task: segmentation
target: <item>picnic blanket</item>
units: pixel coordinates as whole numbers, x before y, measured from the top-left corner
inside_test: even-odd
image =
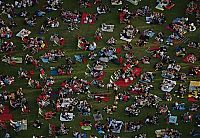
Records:
[[[15,35],[18,37],[23,38],[30,35],[31,33],[32,32],[26,29],[23,29]]]
[[[73,120],[75,115],[72,113],[68,113],[68,119],[62,117],[62,112],[60,115],[60,121],[67,122],[72,121]]]
[[[101,26],[101,30],[104,32],[113,32],[114,30],[114,25],[108,24],[103,23]]]
[[[130,80],[130,78],[127,78],[128,80],[120,78],[121,79],[119,79],[114,83],[118,86],[123,87],[127,87],[132,84],[135,80],[136,79]],[[137,76],[139,76],[142,70],[141,68],[134,68],[132,71],[132,73],[136,75]]]
[[[173,3],[168,3],[170,2],[166,3],[160,3],[162,2],[158,3],[156,7],[155,8],[159,10],[164,11],[166,9],[170,10],[171,9],[176,5]]]
[[[142,0],[126,0],[129,2],[134,5],[138,5],[138,3]]]
[[[51,76],[55,76],[59,74],[58,73],[57,69],[51,69],[50,74]]]
[[[106,72],[104,70],[103,73],[97,77],[93,78],[100,81],[101,79],[102,81],[105,76]]]
[[[10,59],[8,58],[2,59],[2,63],[3,62],[13,65],[18,64],[22,64],[23,62],[23,61],[22,57],[11,57]]]
[[[22,57],[11,57],[11,61],[17,63],[17,64],[21,64],[23,61]]]
[[[99,121],[104,119],[103,118],[101,114],[93,114],[93,117],[95,121]]]
[[[111,5],[117,6],[118,5],[122,5],[122,0],[121,0],[117,2],[115,1],[117,0],[111,0]]]
[[[49,59],[47,58],[41,57],[42,62],[45,63],[49,63]]]
[[[88,19],[89,14],[84,12],[82,13],[81,24],[94,24],[95,22],[95,17],[92,13],[92,18],[88,20],[87,17]]]
[[[81,126],[81,130],[82,129],[86,131],[91,130],[93,128],[90,126]]]
[[[164,79],[163,82],[164,83],[161,88],[162,91],[165,92],[171,92],[174,88],[176,85],[176,81],[171,80],[167,79]]]
[[[118,135],[121,131],[122,125],[123,127],[123,122],[121,121],[116,121],[112,120],[109,124],[109,127],[113,128],[111,129],[112,133],[118,133]]]
[[[133,39],[128,39],[123,36],[121,36],[120,39],[126,41],[127,42],[131,42],[132,40]]]
[[[198,100],[193,97],[188,97],[188,102],[198,102]]]
[[[2,121],[6,121],[13,120],[13,116],[14,115],[10,114],[9,107],[7,106],[5,106],[2,114],[0,114],[0,120]]]
[[[28,126],[27,124],[27,120],[20,120],[22,121],[17,121],[21,124],[20,129],[21,130],[27,130]]]
[[[176,116],[169,116],[167,122],[168,123],[178,125],[177,121],[178,117]]]
[[[120,23],[124,23],[125,12],[119,12],[119,17]]]
[[[195,56],[192,54],[188,54],[187,56],[183,58],[183,61],[187,63],[193,63],[197,60],[196,56]]]
[[[95,94],[93,95],[95,100],[97,101],[101,101],[108,102],[110,99],[108,94]]]
[[[164,5],[159,3],[155,8],[159,10],[164,11],[164,7],[163,9]]]

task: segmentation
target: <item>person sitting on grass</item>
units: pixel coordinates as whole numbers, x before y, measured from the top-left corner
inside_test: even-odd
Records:
[[[198,4],[193,1],[190,1],[187,6],[186,10],[186,14],[196,14],[194,13],[198,12]]]
[[[85,8],[93,6],[92,5],[92,3],[90,3],[90,0],[79,0],[79,5],[81,8]]]
[[[2,104],[0,104],[0,113],[1,115],[4,111],[4,105]]]
[[[36,26],[36,18],[34,17],[31,18],[25,17],[24,20],[27,25],[31,27],[32,27]]]
[[[38,10],[35,12],[35,14],[37,17],[41,17],[45,16],[46,13],[44,11]]]
[[[127,106],[125,109],[126,114],[130,117],[134,116],[138,116],[140,112],[140,109],[134,104],[130,105],[132,106]]]
[[[150,64],[150,62],[151,58],[147,56],[143,56],[141,60],[143,64]]]
[[[39,135],[35,135],[35,134],[31,137],[34,138],[45,138],[45,136]]]
[[[38,88],[41,88],[40,82],[37,80],[35,80],[31,78],[29,78],[28,83],[28,87],[40,89]]]
[[[186,51],[185,48],[184,48],[180,46],[178,46],[178,48],[177,46],[175,50],[176,52],[176,56],[179,57],[184,57],[186,55]]]
[[[112,107],[107,106],[102,109],[108,114],[112,115],[114,111],[115,112],[117,108],[117,106],[115,105],[110,106]]]
[[[28,114],[30,112],[30,108],[26,105],[23,105],[22,110],[21,108],[21,113],[24,114]]]
[[[162,104],[164,105],[160,105],[158,108],[159,112],[159,114],[163,114],[163,115],[167,113],[169,110],[167,105],[166,104]]]
[[[162,43],[164,40],[164,33],[163,32],[159,32],[156,36],[155,39],[157,42]]]
[[[133,47],[131,43],[127,42],[127,43],[122,46],[122,47],[125,51],[129,51],[132,50]]]
[[[61,8],[63,3],[62,0],[47,0],[45,7],[45,10],[46,8],[47,12],[50,12],[55,11]]]
[[[39,120],[35,120],[33,123],[33,127],[40,129],[42,127],[43,123]]]
[[[199,105],[194,103],[189,107],[189,111],[196,112],[198,111],[199,107]]]
[[[3,52],[8,53],[14,51],[16,47],[14,43],[9,41],[6,41],[2,43],[0,47],[0,52]]]
[[[155,71],[159,71],[162,70],[163,66],[163,63],[161,62],[159,62],[154,65]]]
[[[78,105],[77,106],[78,111],[84,116],[86,116],[90,115],[91,109],[91,107],[89,103],[85,100],[83,101],[79,101]]]
[[[97,13],[100,14],[104,14],[110,12],[110,9],[107,5],[101,4],[98,6],[97,7]]]
[[[189,75],[191,76],[200,75],[200,67],[199,66],[196,66],[192,67],[189,71]]]
[[[48,111],[50,112],[46,112],[44,115],[45,120],[48,120],[54,118],[52,117],[56,117],[56,112]]]
[[[31,64],[35,66],[35,67],[39,67],[40,66],[39,62],[40,61],[34,58],[32,57],[34,56],[31,56],[28,54],[27,53],[24,59],[25,63],[27,64]]]
[[[190,48],[195,48],[199,49],[200,47],[200,43],[195,42],[193,41],[189,41],[188,45],[186,45]]]
[[[102,30],[99,28],[98,28],[95,33],[95,39],[97,40],[101,40],[103,37]]]
[[[136,132],[140,130],[142,128],[143,124],[139,121],[134,121],[136,122],[130,121],[128,123],[127,121],[125,128],[126,126],[126,131],[131,132]]]

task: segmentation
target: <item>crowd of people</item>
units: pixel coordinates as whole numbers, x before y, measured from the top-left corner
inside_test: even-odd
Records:
[[[198,54],[200,46],[198,39],[194,40],[187,38],[188,34],[198,31],[200,22],[199,5],[198,0],[191,0],[185,7],[185,16],[178,16],[169,22],[165,12],[157,12],[147,4],[142,6],[140,4],[136,9],[132,10],[128,4],[123,4],[127,1],[113,0],[109,3],[99,0],[78,0],[78,9],[66,9],[63,5],[65,1],[59,0],[46,0],[44,5],[41,6],[39,0],[15,0],[12,4],[5,1],[0,1],[1,13],[3,15],[0,19],[0,50],[2,57],[2,70],[6,72],[0,74],[0,127],[4,133],[2,138],[10,138],[13,133],[6,125],[9,124],[14,131],[18,133],[22,130],[30,130],[26,120],[15,121],[17,115],[12,115],[13,110],[20,111],[22,115],[28,115],[33,112],[33,106],[37,109],[36,113],[37,119],[33,121],[27,120],[35,129],[43,129],[43,126],[49,123],[48,130],[49,136],[60,136],[65,135],[75,138],[87,138],[88,134],[79,130],[89,131],[94,128],[97,133],[89,135],[90,138],[104,137],[105,138],[120,138],[121,133],[128,132],[138,132],[131,137],[137,138],[156,137],[145,133],[139,133],[143,128],[155,125],[162,128],[154,131],[157,138],[180,138],[184,132],[177,126],[177,129],[167,128],[163,128],[159,125],[162,117],[167,120],[166,125],[173,124],[178,126],[180,121],[185,124],[191,124],[195,128],[199,127],[199,115],[200,85],[197,81],[194,85],[187,86],[191,77],[197,80],[200,75],[199,56]],[[119,27],[111,22],[101,22],[100,27],[93,30],[93,40],[91,40],[85,29],[83,34],[78,34],[75,38],[75,48],[77,53],[73,55],[67,50],[66,46],[68,42],[66,37],[58,31],[55,32],[51,30],[59,29],[64,25],[70,37],[85,24],[89,24],[89,28],[94,28],[94,24],[102,17],[109,14],[112,14],[114,9],[117,13],[116,20],[123,26]],[[154,5],[157,10],[171,9],[176,5],[170,0],[156,0]],[[30,106],[30,102],[33,97],[28,98],[29,93],[24,90],[38,91],[35,104]],[[65,122],[75,122],[82,119],[78,126],[81,130],[74,129],[74,126],[66,126]],[[140,19],[149,27],[145,28],[131,23],[136,19]],[[166,33],[162,30],[158,32],[157,28],[148,26],[157,26],[162,27],[167,24]],[[82,68],[77,70],[78,64],[86,65],[83,75],[77,76],[82,73]],[[17,68],[15,72],[4,69],[3,65],[13,68]],[[131,4],[138,5],[139,0],[126,0]],[[192,130],[190,136],[199,136],[197,130]],[[47,121],[58,119],[61,123],[52,124]],[[46,136],[31,134],[33,138],[41,138]],[[129,121],[137,117],[144,118],[136,121]],[[186,73],[185,66],[192,66]],[[16,34],[16,26],[22,30]],[[28,9],[33,7],[34,11],[32,14]],[[137,53],[137,49],[143,49],[142,53]],[[180,98],[189,103],[179,102]],[[111,66],[116,66],[115,70],[108,68]],[[176,115],[175,111],[181,111],[181,114]],[[23,89],[20,81],[25,82]],[[94,6],[94,12],[88,13]],[[51,13],[56,13],[57,16],[51,16]],[[22,54],[18,53],[19,49],[23,51]],[[42,25],[38,20],[43,19]],[[117,29],[118,37],[114,34]],[[17,18],[23,22],[19,24]],[[188,101],[194,101],[198,103],[191,103]],[[145,117],[144,110],[148,112]],[[194,14],[194,19],[189,16]],[[12,87],[19,87],[17,90]],[[38,30],[33,30],[36,28],[41,28]],[[129,119],[124,120],[124,116]],[[30,28],[31,31],[24,28]],[[61,78],[65,78],[64,82]]]

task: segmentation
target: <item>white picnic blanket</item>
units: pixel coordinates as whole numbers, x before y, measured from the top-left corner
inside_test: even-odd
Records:
[[[138,5],[138,3],[142,0],[126,0],[132,4],[137,5]]]
[[[68,119],[62,117],[62,112],[60,115],[60,121],[67,122],[72,121],[74,119],[75,115],[72,113],[67,113],[68,115]]]
[[[120,133],[121,129],[123,125],[123,122],[121,121],[116,121],[112,120],[109,125],[109,127],[112,127],[112,132],[115,133]],[[119,126],[119,127],[118,128],[118,126]]]
[[[24,38],[25,36],[29,36],[31,33],[32,32],[26,29],[22,29],[21,31],[16,34],[17,37]]]
[[[131,42],[132,40],[133,39],[128,39],[123,36],[121,37],[120,38],[120,39],[126,41],[127,42]]]
[[[171,92],[174,88],[176,84],[176,81],[171,80],[167,79],[164,79],[163,82],[164,83],[161,88],[162,91],[167,92]],[[169,82],[169,83],[168,84],[168,82]]]
[[[113,32],[114,30],[114,25],[108,24],[103,23],[101,26],[101,30],[105,32]]]
[[[119,0],[111,0],[111,4],[117,6],[118,5],[122,5],[122,0],[118,1]]]

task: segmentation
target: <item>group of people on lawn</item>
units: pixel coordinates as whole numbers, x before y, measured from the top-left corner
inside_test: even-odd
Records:
[[[185,34],[195,32],[199,24],[199,12],[198,5],[193,1],[189,3],[186,8],[186,15],[194,13],[196,21],[192,22],[189,17],[179,17],[173,20],[166,28],[172,33],[168,36],[162,32],[156,32],[153,28],[141,30],[131,24],[132,18],[145,17],[146,24],[160,25],[166,23],[165,13],[155,12],[148,6],[144,6],[134,11],[130,11],[127,5],[121,7],[118,11],[119,22],[126,25],[119,35],[122,43],[118,43],[118,40],[111,36],[104,45],[107,45],[99,50],[97,42],[104,38],[104,33],[113,33],[115,25],[103,23],[94,34],[95,42],[90,42],[86,36],[79,36],[76,38],[78,42],[77,46],[80,50],[89,51],[87,56],[81,54],[70,57],[61,49],[65,44],[64,37],[59,34],[51,34],[49,40],[55,48],[46,50],[42,56],[35,58],[36,54],[41,50],[45,50],[48,46],[47,40],[41,36],[47,33],[50,28],[60,28],[59,18],[67,24],[67,30],[72,31],[80,28],[77,26],[81,23],[93,23],[100,15],[109,13],[111,10],[110,6],[100,0],[96,0],[92,2],[88,0],[79,0],[79,4],[80,8],[88,8],[92,6],[96,6],[96,13],[87,15],[83,21],[82,18],[83,13],[79,11],[64,10],[63,1],[59,0],[47,0],[44,9],[38,9],[32,17],[26,8],[37,5],[40,2],[36,0],[28,0],[16,1],[14,3],[5,3],[0,1],[1,11],[7,16],[8,24],[2,19],[0,19],[0,32],[1,36],[0,51],[5,54],[4,59],[13,59],[12,51],[15,51],[16,47],[12,40],[14,36],[12,31],[17,25],[15,21],[16,17],[24,18],[24,23],[27,27],[35,27],[39,18],[46,18],[40,29],[37,37],[29,38],[30,31],[25,29],[28,32],[24,35],[20,35],[24,51],[30,50],[30,55],[28,54],[22,58],[26,66],[30,66],[34,69],[28,70],[21,67],[18,71],[17,77],[12,75],[4,74],[0,74],[0,85],[2,92],[0,95],[0,115],[4,113],[7,101],[14,110],[20,108],[22,114],[27,114],[30,112],[28,99],[22,87],[15,91],[9,92],[6,88],[12,86],[18,79],[26,81],[28,88],[42,90],[36,100],[38,107],[38,116],[42,116],[46,120],[56,118],[59,113],[61,124],[58,128],[55,124],[49,124],[49,135],[53,136],[64,135],[69,135],[70,128],[66,127],[63,122],[73,121],[76,116],[87,118],[93,115],[93,107],[90,103],[91,87],[96,86],[95,88],[99,89],[107,87],[107,92],[114,91],[114,103],[110,106],[104,106],[101,111],[97,111],[97,115],[102,117],[102,114],[113,115],[118,109],[119,103],[128,101],[132,98],[132,103],[126,106],[122,114],[126,115],[130,118],[141,115],[142,108],[151,108],[156,109],[156,113],[152,115],[147,114],[145,119],[136,122],[132,121],[125,122],[120,120],[120,118],[107,118],[104,123],[99,120],[95,122],[94,127],[98,134],[107,138],[117,138],[123,128],[128,132],[140,131],[144,125],[158,125],[160,116],[165,116],[167,123],[171,123],[168,119],[173,116],[170,110],[185,110],[185,104],[176,102],[170,107],[169,104],[162,104],[160,101],[172,102],[175,97],[182,98],[187,98],[187,90],[185,83],[190,76],[200,76],[200,66],[192,66],[188,74],[173,56],[169,55],[169,48],[173,45],[179,44],[173,52],[176,57],[186,63],[193,64],[200,61],[198,53],[188,53],[187,49],[195,49],[199,50],[200,43],[198,42],[186,39]],[[61,83],[57,91],[52,88],[56,82],[55,75],[73,75],[74,71],[73,64],[83,64],[88,61],[94,62],[90,65],[88,62],[84,80],[75,76],[71,76]],[[198,104],[193,103],[188,109],[189,111],[182,114],[181,118],[184,123],[191,123],[200,120],[194,117],[199,108]],[[166,128],[155,131],[156,136],[164,138],[178,138],[182,136],[179,130]],[[136,47],[143,48],[151,41],[155,41],[155,45],[151,46],[147,50],[148,56],[137,57],[138,53],[133,52],[133,42]],[[104,83],[104,78],[109,65],[110,61],[121,68],[111,74],[108,84]],[[162,93],[158,96],[151,93],[155,88],[153,83],[160,70],[162,81],[158,87]],[[62,60],[66,63],[59,66],[50,68],[52,74],[48,75],[48,70],[43,64],[53,64]],[[91,129],[92,123],[88,120],[83,120],[80,124],[80,128],[84,130]],[[73,138],[86,137],[86,133],[82,133],[78,131],[72,131]],[[32,123],[34,128],[41,129],[43,124],[40,120],[36,120]],[[153,64],[154,71],[148,71],[141,73],[142,69],[141,65],[147,67]],[[60,10],[61,17],[47,17],[47,13],[56,12]],[[169,0],[158,0],[157,4],[169,6],[172,2]],[[88,99],[79,99],[76,95],[88,95]],[[146,138],[147,134],[139,134],[134,138]],[[198,101],[200,98],[200,91],[193,97]],[[98,102],[102,102],[106,96],[98,96]],[[122,92],[118,92],[120,88],[125,86],[129,88]],[[22,8],[21,12],[17,14],[15,8]],[[44,137],[33,134],[33,138],[39,138]],[[15,66],[15,61],[6,63]],[[39,72],[39,75],[33,77],[34,72]],[[137,34],[140,38],[135,42],[131,41],[137,38]],[[186,43],[187,47],[182,47],[181,43]],[[96,138],[98,137],[90,134],[90,138]],[[138,80],[133,86],[132,83],[138,78]],[[113,1],[120,5],[121,1]],[[8,132],[4,138],[9,138]],[[156,59],[156,63],[150,61]],[[131,94],[137,94],[133,98]],[[11,119],[11,124],[15,124]],[[16,129],[16,125],[11,125]],[[53,108],[48,110],[50,106]]]

